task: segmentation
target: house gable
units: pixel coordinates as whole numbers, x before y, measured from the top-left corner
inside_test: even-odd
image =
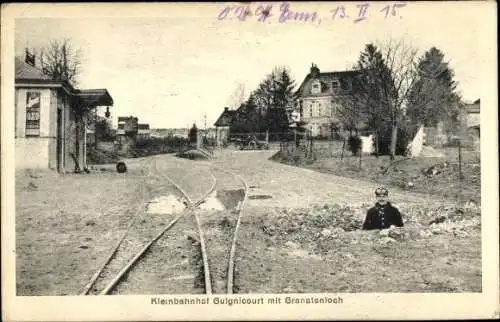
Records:
[[[230,126],[235,116],[236,112],[237,111],[231,110],[230,110],[226,107],[225,109],[214,124],[216,127]]]
[[[298,98],[321,96],[341,95],[349,92],[352,88],[352,81],[357,74],[360,72],[355,70],[347,71],[321,72],[314,64],[309,74],[304,79],[297,91],[296,94]]]
[[[17,79],[32,80],[51,80],[51,78],[43,73],[41,70],[27,63],[20,58],[19,57],[15,57],[15,77],[17,81]]]

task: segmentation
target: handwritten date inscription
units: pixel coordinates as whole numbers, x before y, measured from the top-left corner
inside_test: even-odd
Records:
[[[259,5],[255,10],[251,10],[250,5],[245,6],[234,7],[224,7],[218,16],[218,20],[222,20],[234,17],[244,22],[249,16],[255,16],[259,22],[269,21],[270,18],[276,15],[272,13],[273,5]],[[277,20],[280,24],[290,20],[308,22],[313,22],[317,19],[318,15],[316,12],[295,12],[291,10],[289,3],[283,2],[279,8],[279,14],[277,14]]]
[[[282,2],[279,6],[271,4],[260,4],[256,7],[252,8],[250,4],[235,7],[227,6],[220,11],[217,17],[218,20],[227,20],[236,19],[241,21],[245,21],[252,17],[259,22],[270,22],[274,21],[279,23],[294,22],[312,23],[321,24],[321,19],[320,14],[315,11],[302,11],[294,10],[289,2]],[[368,2],[362,2],[350,7],[339,5],[330,12],[329,18],[332,20],[339,20],[352,19],[353,23],[358,23],[367,19],[373,10],[385,18],[397,16],[401,17],[399,13],[401,9],[407,5],[404,3],[394,3],[383,5],[378,4],[379,8],[375,8]]]

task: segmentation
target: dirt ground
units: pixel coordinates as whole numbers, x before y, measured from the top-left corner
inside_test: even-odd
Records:
[[[356,212],[348,207],[336,205],[328,205],[311,210],[303,209],[248,209],[251,215],[244,217],[237,249],[236,286],[238,293],[291,293],[346,292],[481,292],[481,243],[478,210],[470,211],[452,228],[444,228],[446,224],[428,226],[432,209],[416,214],[413,222],[410,215],[405,217],[406,227],[389,232],[352,230],[361,225],[361,219],[353,216]]]
[[[204,294],[204,286],[201,254],[199,250],[198,232],[196,228],[196,224],[192,215],[186,213],[186,215],[179,219],[176,225],[154,244],[144,256],[131,270],[124,279],[112,293],[118,295],[135,294]],[[164,224],[177,215],[154,214],[157,222],[163,219]]]
[[[131,171],[126,176],[110,172],[59,175],[48,171],[21,171],[16,174],[16,245],[17,295],[75,295],[79,293],[102,262],[104,256],[109,253],[110,245],[114,245],[137,210],[150,193],[146,187],[151,179],[144,176],[138,171]]]
[[[16,237],[17,295],[75,295],[79,293],[103,261],[137,211],[155,197],[173,193],[172,187],[161,175],[166,173],[195,199],[201,197],[214,181],[207,169],[211,165],[235,172],[247,181],[250,195],[245,206],[236,252],[235,292],[247,293],[340,291],[345,292],[443,292],[481,291],[481,256],[480,209],[478,203],[460,203],[455,209],[456,199],[397,188],[391,188],[390,199],[404,213],[405,227],[400,231],[383,233],[358,231],[366,209],[373,203],[373,189],[379,185],[375,182],[333,175],[267,160],[277,151],[235,151],[221,154],[213,161],[193,161],[172,156],[160,156],[127,161],[130,170],[125,174],[116,173],[111,165],[95,167],[92,173],[59,175],[48,171],[19,171],[16,175]],[[205,229],[213,263],[214,289],[217,293],[223,289],[222,279],[227,266],[226,252],[231,238],[230,229],[235,223],[230,211],[225,210],[200,217]],[[217,197],[230,209],[237,204],[235,197],[241,197],[241,183],[234,179],[218,187]],[[179,245],[187,247],[185,236],[179,234]],[[159,272],[168,259],[156,260]],[[429,225],[430,220],[445,217],[442,223]],[[143,274],[142,278],[154,283],[153,274]],[[200,258],[192,253],[187,260],[197,262]],[[198,293],[201,285],[193,285]],[[152,291],[143,289],[144,294]]]
[[[319,154],[314,161],[305,159],[302,153],[297,151],[292,154],[277,154],[272,158],[277,161],[298,166],[320,172],[375,182],[390,187],[411,192],[434,194],[447,198],[458,200],[471,200],[480,203],[481,168],[480,167],[479,152],[469,151],[464,150],[462,154],[462,180],[459,175],[458,156],[456,149],[446,148],[437,150],[441,156],[428,157],[424,156],[408,159],[398,156],[392,166],[388,156],[377,157],[368,155],[364,155],[360,158],[347,152],[343,159],[338,156],[328,157],[327,153]],[[435,166],[439,173],[432,175],[423,174],[423,170],[428,169]]]

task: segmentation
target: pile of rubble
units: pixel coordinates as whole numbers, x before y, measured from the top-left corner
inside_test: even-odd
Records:
[[[401,206],[405,227],[393,227],[383,230],[361,231],[362,224],[367,207],[354,208],[349,206],[333,205],[315,206],[308,209],[274,209],[261,221],[261,228],[263,232],[274,239],[286,241],[292,241],[299,244],[316,244],[318,248],[327,251],[333,243],[356,244],[356,243],[373,242],[384,244],[396,243],[406,241],[423,239],[436,235],[451,235],[458,238],[464,238],[476,233],[480,230],[481,214],[480,206],[473,202],[469,202],[462,206],[427,208],[419,206]]]
[[[273,209],[266,218],[261,221],[261,228],[265,234],[275,239],[279,239],[285,241],[291,241],[301,244],[308,244],[325,241],[342,239],[345,234],[352,231],[361,229],[362,223],[362,218],[356,209],[347,206],[331,205],[324,205],[320,206],[313,206],[312,208],[290,209]]]
[[[445,175],[451,175],[459,173],[459,163],[452,163],[445,161],[423,169],[421,171],[424,177],[428,178],[432,178]],[[462,172],[467,172],[469,177],[473,177],[472,179],[480,179],[480,163],[462,163]]]
[[[445,162],[440,163],[427,168],[422,169],[422,174],[427,177],[430,178],[440,174],[451,165],[449,163],[445,161]]]
[[[402,210],[404,214],[405,227],[401,228],[393,228],[380,231],[380,236],[384,238],[393,238],[389,241],[398,241],[406,239],[416,239],[427,238],[434,235],[450,234],[456,237],[469,237],[472,233],[476,233],[480,230],[481,220],[481,206],[471,200],[460,206],[445,206],[434,208],[426,208],[413,206]]]

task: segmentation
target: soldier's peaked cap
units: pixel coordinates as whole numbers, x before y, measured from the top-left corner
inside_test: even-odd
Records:
[[[388,196],[388,191],[387,189],[383,187],[380,187],[375,190],[375,195],[378,197],[384,196]]]

